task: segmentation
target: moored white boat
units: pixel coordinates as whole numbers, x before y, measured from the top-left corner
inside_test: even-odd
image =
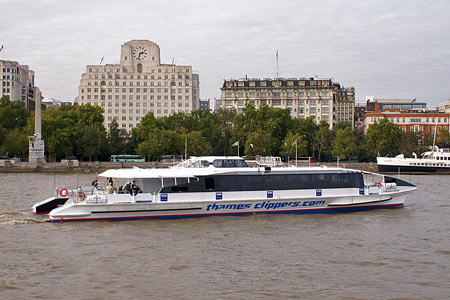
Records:
[[[92,195],[81,196],[75,191],[71,191],[69,199],[65,204],[50,211],[49,216],[51,222],[102,220],[129,220],[151,218],[180,218],[216,215],[239,215],[265,213],[322,213],[366,210],[380,208],[403,207],[406,197],[417,188],[408,182],[392,177],[348,169],[319,167],[309,168],[272,168],[264,166],[249,168],[241,157],[199,157],[188,161],[177,167],[169,169],[141,169],[137,168],[108,170],[98,176],[135,181],[140,188],[140,192],[136,194],[107,194],[102,190],[94,190]]]
[[[450,149],[441,149],[435,146],[433,151],[424,152],[419,158],[415,153],[413,158],[407,158],[402,154],[398,155],[395,157],[377,157],[377,163],[379,172],[419,172],[430,173],[434,172],[443,173],[450,173]]]

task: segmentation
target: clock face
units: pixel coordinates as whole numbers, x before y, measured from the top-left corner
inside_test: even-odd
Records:
[[[146,49],[144,47],[138,46],[133,51],[133,57],[137,60],[143,60],[147,58],[148,53]]]

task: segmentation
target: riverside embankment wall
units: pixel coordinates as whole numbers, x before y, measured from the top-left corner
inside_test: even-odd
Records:
[[[31,173],[35,172],[48,173],[100,173],[108,169],[137,167],[142,168],[157,168],[168,167],[173,165],[169,163],[153,162],[144,162],[140,163],[132,162],[101,162],[97,161],[93,162],[79,162],[78,164],[70,161],[64,162],[50,162],[44,163],[40,162],[36,163],[21,162],[15,163],[8,162],[0,164],[0,173]],[[377,167],[375,163],[340,163],[338,167],[377,172]],[[330,167],[336,167],[337,163],[299,163],[298,166],[317,166],[322,165]],[[250,166],[254,166],[255,162],[248,162]]]

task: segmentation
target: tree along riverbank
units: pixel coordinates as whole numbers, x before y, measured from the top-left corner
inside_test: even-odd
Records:
[[[169,155],[181,156],[187,151],[192,156],[219,155],[227,154],[250,157],[255,155],[288,157],[317,157],[317,161],[329,161],[336,157],[345,158],[357,158],[361,161],[373,161],[378,156],[395,156],[401,153],[410,158],[413,153],[421,154],[434,143],[433,135],[424,136],[422,132],[403,132],[398,125],[383,119],[369,127],[365,135],[362,130],[354,129],[351,123],[337,123],[332,126],[323,120],[319,122],[313,117],[303,119],[291,118],[290,109],[273,108],[262,104],[258,109],[249,104],[237,115],[235,111],[221,110],[216,114],[209,111],[193,111],[189,113],[178,112],[168,116],[159,118],[150,113],[142,117],[138,126],[128,130],[119,126],[118,122],[112,120],[107,131],[104,125],[103,109],[98,106],[80,105],[76,107],[49,107],[42,112],[42,137],[45,142],[45,154],[48,161],[57,161],[69,157],[75,157],[82,161],[108,161],[114,154],[137,154],[148,160],[154,160]],[[27,159],[29,151],[28,137],[34,135],[34,116],[24,106],[22,101],[12,101],[7,97],[1,97],[0,102],[0,157],[21,157],[22,161]],[[450,135],[445,126],[436,136],[437,145],[450,143]]]

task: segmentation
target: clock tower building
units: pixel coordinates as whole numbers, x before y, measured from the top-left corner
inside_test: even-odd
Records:
[[[121,65],[130,67],[134,72],[138,72],[138,65],[142,65],[143,69],[142,72],[151,71],[151,67],[154,67],[160,65],[160,51],[159,46],[155,43],[150,41],[144,40],[134,40],[126,43],[121,47],[121,59],[120,61]]]
[[[122,44],[121,50],[120,64],[87,65],[85,74],[83,73],[80,81],[78,103],[99,106],[103,109],[105,127],[108,131],[112,120],[116,120],[120,128],[127,132],[138,125],[142,117],[149,113],[153,113],[157,117],[163,117],[178,112],[190,113],[191,111],[199,109],[200,104],[199,83],[199,75],[192,72],[192,66],[169,64],[161,64],[159,47],[156,43],[146,40],[133,40]]]

